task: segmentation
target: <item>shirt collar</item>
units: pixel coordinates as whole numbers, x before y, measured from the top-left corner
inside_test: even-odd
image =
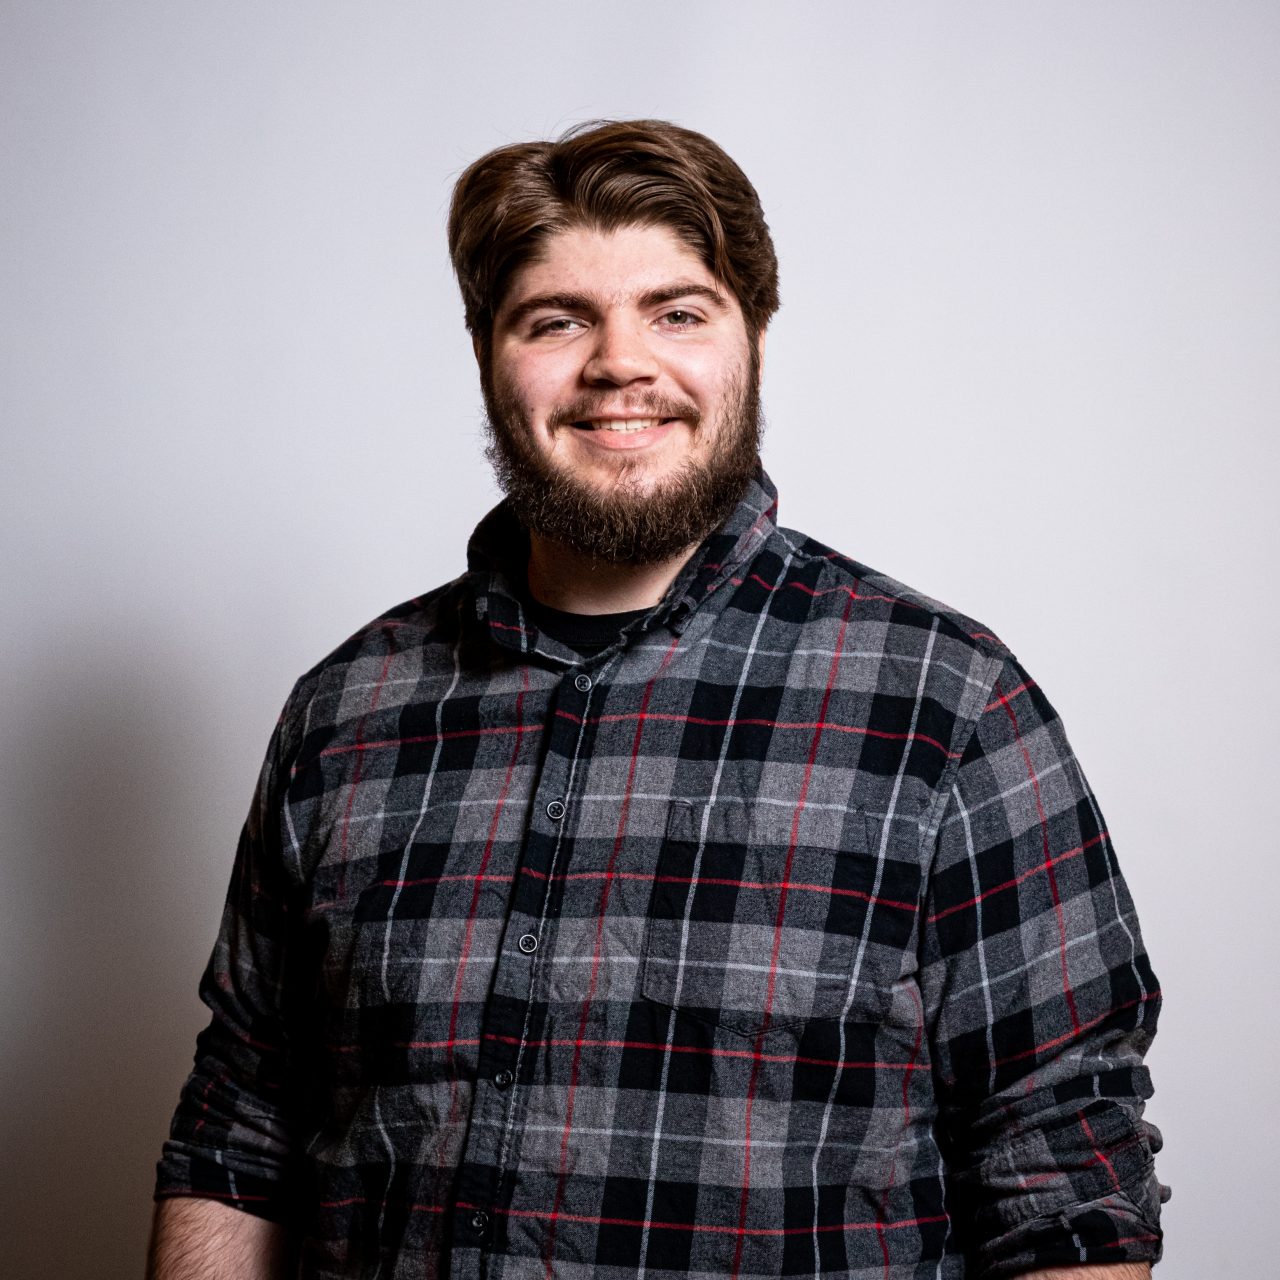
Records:
[[[467,546],[468,572],[474,595],[475,615],[497,643],[524,653],[539,652],[558,661],[580,662],[580,656],[539,633],[522,604],[529,547],[528,535],[505,498],[478,523]],[[624,630],[627,635],[664,625],[680,634],[693,614],[743,565],[753,558],[776,528],[777,490],[760,465],[732,513],[702,544],[681,570],[660,603]]]

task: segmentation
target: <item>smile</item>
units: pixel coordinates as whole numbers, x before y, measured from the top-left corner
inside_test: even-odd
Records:
[[[675,421],[675,419],[643,418],[630,418],[626,419],[581,420],[572,424],[576,428],[589,430],[628,433],[643,431],[667,423]]]

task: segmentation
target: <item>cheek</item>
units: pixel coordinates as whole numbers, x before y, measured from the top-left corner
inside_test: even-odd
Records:
[[[738,387],[744,371],[738,366],[716,359],[708,359],[688,368],[683,383],[685,391],[694,398],[705,413],[717,417],[727,404],[736,399]]]
[[[567,399],[573,391],[572,375],[555,362],[544,358],[539,360],[511,361],[499,372],[500,383],[511,397],[518,401],[534,420],[542,418],[549,409]]]
[[[716,343],[703,346],[690,346],[680,352],[678,359],[673,359],[668,366],[671,373],[689,392],[707,400],[719,398],[742,377],[746,362],[745,352]]]

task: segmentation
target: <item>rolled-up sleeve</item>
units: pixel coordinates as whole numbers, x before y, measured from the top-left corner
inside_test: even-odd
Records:
[[[1037,1267],[1157,1260],[1160,1253],[1159,1207],[1166,1193],[1154,1176],[1153,1157],[1161,1137],[1141,1116],[1152,1086],[1142,1060],[1155,1031],[1160,998],[1131,901],[1095,800],[1070,748],[1057,714],[1027,673],[1012,657],[999,659],[987,698],[955,773],[941,822],[921,940],[921,983],[932,1034],[941,1134],[950,1170],[949,1210],[979,1277],[1016,1276]]]
[[[269,744],[251,809],[241,834],[217,939],[200,984],[200,995],[212,1018],[197,1040],[194,1068],[184,1086],[157,1169],[155,1197],[190,1196],[215,1199],[277,1222],[289,1219],[296,1194],[294,1130],[286,994],[291,907],[291,888],[281,845],[278,801],[282,786],[288,706]]]

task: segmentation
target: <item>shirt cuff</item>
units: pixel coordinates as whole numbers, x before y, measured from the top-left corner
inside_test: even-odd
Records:
[[[223,1159],[216,1159],[182,1149],[180,1143],[168,1142],[157,1168],[154,1196],[155,1201],[182,1197],[214,1200],[257,1217],[284,1224],[294,1221],[294,1206],[288,1193],[279,1180],[243,1167],[232,1169]]]
[[[1170,1195],[1155,1177],[1154,1154],[1161,1146],[1159,1131],[1118,1106],[1096,1103],[1066,1123],[1014,1145],[997,1164],[984,1168],[983,1206],[977,1215],[978,1235],[972,1251],[981,1280],[1020,1276],[1029,1271],[1056,1266],[1097,1266],[1158,1261],[1161,1255],[1160,1205]],[[1070,1130],[1079,1141],[1069,1146],[1063,1136]],[[1044,1165],[1037,1156],[1050,1156]]]

